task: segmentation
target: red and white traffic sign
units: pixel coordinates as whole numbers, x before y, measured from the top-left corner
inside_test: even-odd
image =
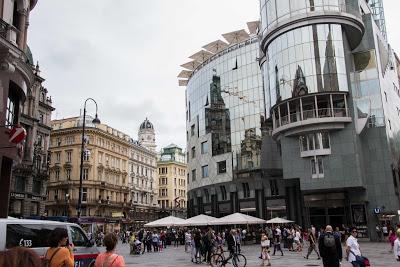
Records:
[[[20,125],[15,125],[11,130],[9,134],[9,142],[16,144],[18,144],[22,142],[25,138],[27,134],[25,129]]]

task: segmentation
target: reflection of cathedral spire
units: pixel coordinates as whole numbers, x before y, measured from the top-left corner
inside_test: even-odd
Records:
[[[295,77],[294,81],[292,97],[295,97],[304,95],[308,93],[308,88],[306,84],[306,80],[303,72],[300,66],[298,64],[298,68],[297,68]]]
[[[280,89],[279,78],[278,68],[279,67],[275,66],[275,81],[276,97],[278,102],[281,101]]]
[[[261,148],[262,141],[261,136],[256,134],[256,128],[245,129],[245,138],[241,142],[241,152],[238,156],[238,169],[240,170],[252,168],[256,168],[260,166]]]
[[[339,90],[338,85],[338,81],[337,68],[335,55],[334,44],[332,38],[331,24],[330,26],[329,24],[329,32],[327,37],[325,53],[325,62],[323,70],[324,87],[324,91],[335,91]]]
[[[227,110],[224,101],[221,94],[221,86],[220,77],[216,75],[213,75],[212,83],[210,85],[210,108],[205,108],[205,112],[206,134],[211,133],[212,143],[212,154],[213,156],[231,152],[231,140],[230,113],[228,108]]]

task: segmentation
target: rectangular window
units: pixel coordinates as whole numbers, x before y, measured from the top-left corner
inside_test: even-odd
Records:
[[[83,180],[88,180],[89,176],[89,169],[83,169]]]
[[[89,161],[90,159],[90,152],[91,154],[90,150],[85,150],[84,153],[83,157],[84,161]]]
[[[196,156],[196,147],[192,147],[191,151],[192,153],[192,158],[195,158]]]
[[[196,169],[192,170],[192,181],[195,181],[196,179]]]
[[[40,195],[41,193],[41,186],[42,184],[40,180],[33,180],[32,191],[33,194]]]
[[[218,162],[218,174],[226,173],[226,161],[220,161],[222,162]]]
[[[71,169],[66,169],[66,176],[67,180],[70,180],[71,178]]]
[[[88,192],[87,188],[82,188],[82,202],[87,202],[87,196]]]
[[[6,127],[11,128],[12,125],[16,124],[18,120],[17,115],[18,117],[18,98],[10,94],[7,100],[6,115]],[[12,92],[10,87],[10,90],[8,91]]]
[[[324,172],[323,159],[322,157],[314,156],[311,160],[311,170],[312,178],[323,178],[324,176]]]
[[[55,180],[58,181],[60,177],[60,172],[61,171],[57,170],[55,172]]]
[[[243,191],[243,196],[244,198],[248,198],[250,197],[250,193],[249,184],[247,183],[242,183]]]
[[[279,195],[279,191],[277,181],[275,178],[274,180],[270,180],[270,186],[271,196],[275,196]]]
[[[195,134],[195,127],[194,123],[191,127],[191,136],[194,136]]]
[[[61,159],[61,152],[56,152],[56,163],[60,163]]]
[[[24,192],[25,190],[25,178],[21,176],[16,176],[15,181],[15,190],[18,192]]]
[[[72,159],[72,151],[67,151],[66,154],[66,162],[70,163]]]
[[[205,202],[208,203],[210,202],[210,197],[209,193],[207,189],[204,189]]]
[[[207,178],[209,174],[208,173],[208,165],[204,165],[206,166],[202,166],[202,178]]]
[[[207,154],[208,152],[208,142],[206,141],[204,142],[202,142],[201,145],[201,154]]]
[[[226,200],[227,198],[227,194],[225,186],[220,186],[221,194],[221,196],[222,200]]]

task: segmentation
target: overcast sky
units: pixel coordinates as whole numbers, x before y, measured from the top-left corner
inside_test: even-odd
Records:
[[[205,44],[222,38],[221,34],[239,29],[246,28],[246,22],[259,19],[259,0],[85,0],[40,0],[30,16],[28,40],[35,61],[39,61],[43,77],[47,80],[43,83],[52,97],[54,108],[53,119],[59,119],[78,115],[86,97],[93,97],[99,104],[99,117],[102,122],[127,134],[136,140],[139,124],[147,117],[155,126],[158,149],[174,142],[185,149],[185,122],[184,87],[179,87],[176,76],[181,70],[180,65],[189,61],[188,57],[198,51]],[[397,28],[400,0],[384,0],[388,39],[394,49],[400,52],[400,36]],[[88,113],[94,116],[94,104],[88,103]]]

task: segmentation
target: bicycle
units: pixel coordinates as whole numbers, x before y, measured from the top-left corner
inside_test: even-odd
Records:
[[[211,255],[211,265],[214,267],[225,267],[228,262],[223,253],[216,253]],[[233,253],[231,258],[229,259],[232,259],[232,263],[234,267],[245,267],[247,263],[247,259],[246,258],[243,254],[234,252],[236,253]]]

